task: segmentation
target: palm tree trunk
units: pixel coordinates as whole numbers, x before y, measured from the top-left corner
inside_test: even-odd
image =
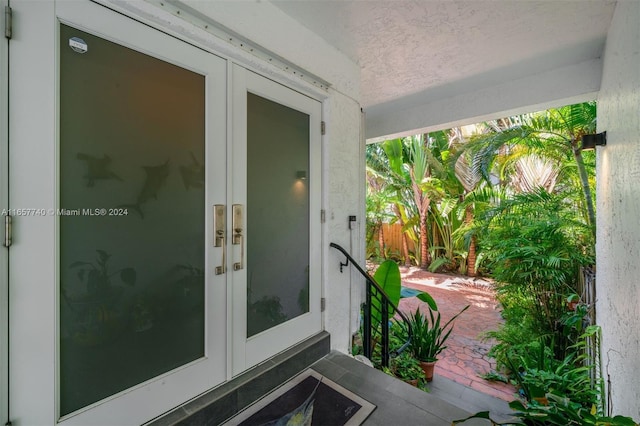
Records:
[[[426,270],[430,263],[430,257],[428,249],[428,237],[427,218],[427,214],[420,214],[420,269]]]
[[[403,231],[401,234],[402,253],[405,266],[409,267],[411,264],[409,253],[408,243],[406,233]],[[399,207],[397,203],[393,205],[394,213],[396,214],[397,222],[401,228],[404,228],[405,223]]]
[[[467,259],[467,275],[472,277],[476,277],[476,237],[472,236],[470,241]],[[473,219],[473,213],[471,205],[466,207],[465,218],[465,224],[470,224]]]
[[[381,221],[379,224],[378,236],[379,246],[379,254],[380,258],[385,259],[386,259],[385,250],[385,244],[383,228],[383,224]]]
[[[572,139],[573,151],[579,174],[582,188],[584,194],[589,224],[594,238],[595,238],[595,231],[596,219],[592,196],[587,172],[586,170],[581,152],[581,148],[577,146],[577,142]]]
[[[401,237],[402,239],[402,248],[403,252],[404,264],[407,267],[411,266],[411,262],[409,254],[408,242],[407,238],[406,233],[403,232]]]

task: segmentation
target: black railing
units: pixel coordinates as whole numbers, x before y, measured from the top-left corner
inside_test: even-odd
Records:
[[[381,366],[388,367],[390,358],[396,356],[402,352],[409,346],[412,336],[412,330],[408,319],[389,298],[375,279],[362,268],[344,248],[337,244],[330,242],[330,247],[337,249],[346,257],[346,263],[340,263],[340,271],[351,263],[354,268],[366,279],[366,300],[362,307],[362,338],[363,354],[371,360],[377,344],[381,344]],[[396,315],[404,324],[404,340],[401,345],[393,350],[390,350],[390,321]]]

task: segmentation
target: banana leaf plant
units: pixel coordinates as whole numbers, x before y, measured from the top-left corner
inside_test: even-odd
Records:
[[[385,294],[393,307],[388,310],[389,318],[384,319],[387,321],[391,320],[398,306],[401,297],[401,276],[398,265],[393,260],[388,260],[380,264],[374,275],[373,279]],[[383,296],[372,290],[371,305],[371,320],[372,338],[371,347],[372,353],[376,352],[382,327],[383,320],[382,315],[382,304],[387,302],[383,300]],[[428,304],[429,308],[437,311],[438,307],[432,296],[425,292],[417,291],[415,296],[422,301]],[[404,327],[405,333],[403,337],[403,342],[408,340],[407,328]]]

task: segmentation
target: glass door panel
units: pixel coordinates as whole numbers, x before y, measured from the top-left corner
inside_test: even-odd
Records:
[[[132,423],[169,409],[226,379],[225,315],[225,275],[215,276],[213,261],[220,263],[221,248],[213,249],[213,204],[226,203],[225,130],[225,63],[221,59],[136,24],[131,28],[140,33],[131,40],[146,42],[145,51],[163,51],[162,57],[175,57],[180,66],[102,38],[63,23],[59,25],[59,206],[57,214],[59,222],[59,416],[71,423],[113,421],[123,415]],[[102,12],[96,11],[96,26],[102,26]],[[121,24],[133,22],[116,16]],[[73,8],[85,21],[87,15]],[[89,4],[90,11],[103,8]],[[143,386],[140,391],[122,392]],[[82,415],[68,416],[83,411]]]
[[[60,209],[60,348],[61,416],[69,413],[204,356],[204,317],[205,147],[205,78],[201,75],[61,24],[60,33]]]
[[[249,92],[247,99],[247,167],[247,333],[249,337],[303,314],[309,312],[309,195],[307,185],[307,177],[309,169],[309,115],[256,95]]]
[[[320,119],[321,103],[239,66],[233,66],[233,144],[232,197],[233,203],[245,206],[246,230],[245,268],[232,271],[232,339],[233,349],[232,370],[235,375],[296,344],[321,330],[320,297]],[[234,248],[231,255],[236,259],[242,255],[242,251]]]

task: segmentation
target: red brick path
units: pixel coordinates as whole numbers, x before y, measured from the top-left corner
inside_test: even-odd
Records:
[[[479,375],[495,370],[495,360],[486,355],[494,342],[481,340],[481,334],[486,331],[495,330],[502,321],[494,295],[490,288],[490,283],[481,279],[475,280],[465,277],[440,274],[435,274],[415,268],[401,268],[403,286],[428,292],[435,298],[442,315],[442,323],[446,321],[466,306],[471,305],[454,323],[454,329],[447,341],[447,348],[441,354],[435,369],[435,379],[440,375],[489,395],[508,401],[515,400],[515,388],[508,384],[484,380]],[[426,305],[416,297],[401,299],[400,308],[403,312],[411,312],[418,308],[426,310]]]

